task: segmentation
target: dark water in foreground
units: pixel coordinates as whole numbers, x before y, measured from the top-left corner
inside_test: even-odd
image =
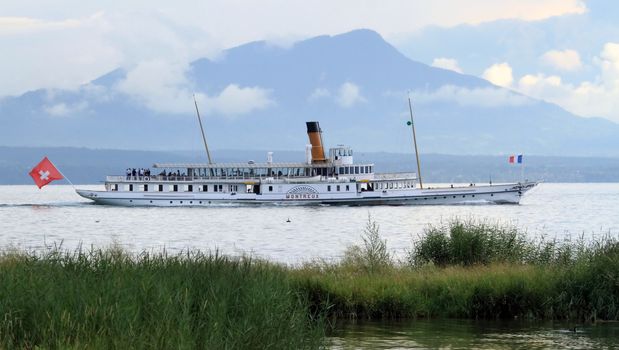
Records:
[[[350,322],[339,325],[330,338],[329,345],[332,349],[522,349],[612,349],[619,348],[619,323],[600,323],[592,325],[586,325],[570,323],[548,323],[509,321],[433,320],[417,320],[413,321],[383,322]],[[576,325],[576,333],[569,329]]]

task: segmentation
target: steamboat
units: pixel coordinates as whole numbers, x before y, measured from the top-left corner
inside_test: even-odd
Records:
[[[538,184],[525,181],[515,183],[424,188],[420,176],[416,173],[377,173],[373,163],[354,163],[353,150],[345,146],[330,148],[327,155],[324,149],[321,130],[318,121],[306,122],[309,140],[303,162],[273,162],[273,153],[268,152],[266,162],[259,163],[251,161],[244,163],[215,163],[210,161],[210,154],[205,142],[209,163],[155,163],[153,175],[143,173],[109,176],[105,179],[105,190],[100,191],[77,189],[78,194],[99,204],[127,206],[210,206],[224,203],[247,204],[304,205],[413,205],[483,203],[502,204],[518,204],[525,193]],[[416,147],[411,109],[411,123]]]

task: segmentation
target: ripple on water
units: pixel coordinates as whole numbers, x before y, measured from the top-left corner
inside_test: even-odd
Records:
[[[548,238],[578,237],[584,233],[585,238],[610,232],[616,235],[619,231],[619,217],[615,212],[619,205],[619,184],[548,184],[544,183],[526,195],[520,205],[400,206],[351,207],[339,206],[244,206],[228,205],[205,208],[155,208],[141,207],[131,208],[95,205],[77,195],[70,186],[49,186],[40,190],[33,186],[0,186],[0,240],[3,246],[20,247],[26,249],[44,249],[45,245],[61,242],[66,249],[73,249],[80,245],[87,247],[105,247],[115,244],[132,251],[167,249],[168,253],[189,249],[216,250],[231,254],[251,253],[257,256],[288,263],[297,263],[313,259],[331,259],[340,256],[348,245],[362,242],[360,238],[369,214],[377,221],[390,250],[402,257],[411,246],[411,240],[416,238],[428,224],[438,224],[455,217],[474,218],[513,224],[527,231],[528,235],[534,238],[544,235]],[[102,186],[78,186],[96,190]]]

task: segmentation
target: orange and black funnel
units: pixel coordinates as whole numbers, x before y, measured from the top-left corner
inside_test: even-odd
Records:
[[[326,161],[324,149],[322,141],[322,133],[318,122],[313,121],[311,122],[306,122],[309,140],[312,146],[311,155],[312,153],[312,163],[322,162]]]

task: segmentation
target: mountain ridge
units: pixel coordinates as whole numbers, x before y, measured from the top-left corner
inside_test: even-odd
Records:
[[[258,41],[228,49],[216,61],[204,58],[192,61],[186,73],[189,85],[183,88],[210,96],[203,114],[209,141],[220,148],[303,149],[306,142],[304,124],[308,120],[320,120],[327,140],[380,151],[396,152],[408,149],[410,131],[405,124],[408,118],[407,91],[411,90],[420,146],[425,152],[455,154],[504,154],[518,152],[543,155],[619,156],[619,125],[602,118],[584,118],[575,116],[558,106],[529,98],[509,90],[497,87],[480,78],[429,66],[408,58],[374,32],[364,29],[333,36],[320,36],[301,41],[285,48]],[[127,78],[129,71],[119,68],[100,76],[78,90],[35,90],[17,97],[4,98],[0,104],[0,121],[9,127],[0,129],[2,144],[10,146],[34,145],[164,150],[171,148],[195,149],[201,147],[191,100],[186,101],[186,112],[177,113],[154,110],[141,99],[117,88]],[[251,109],[245,114],[229,115],[211,108],[231,85],[241,92],[260,91],[267,100],[260,108]],[[242,98],[228,103],[232,105],[244,103]]]

